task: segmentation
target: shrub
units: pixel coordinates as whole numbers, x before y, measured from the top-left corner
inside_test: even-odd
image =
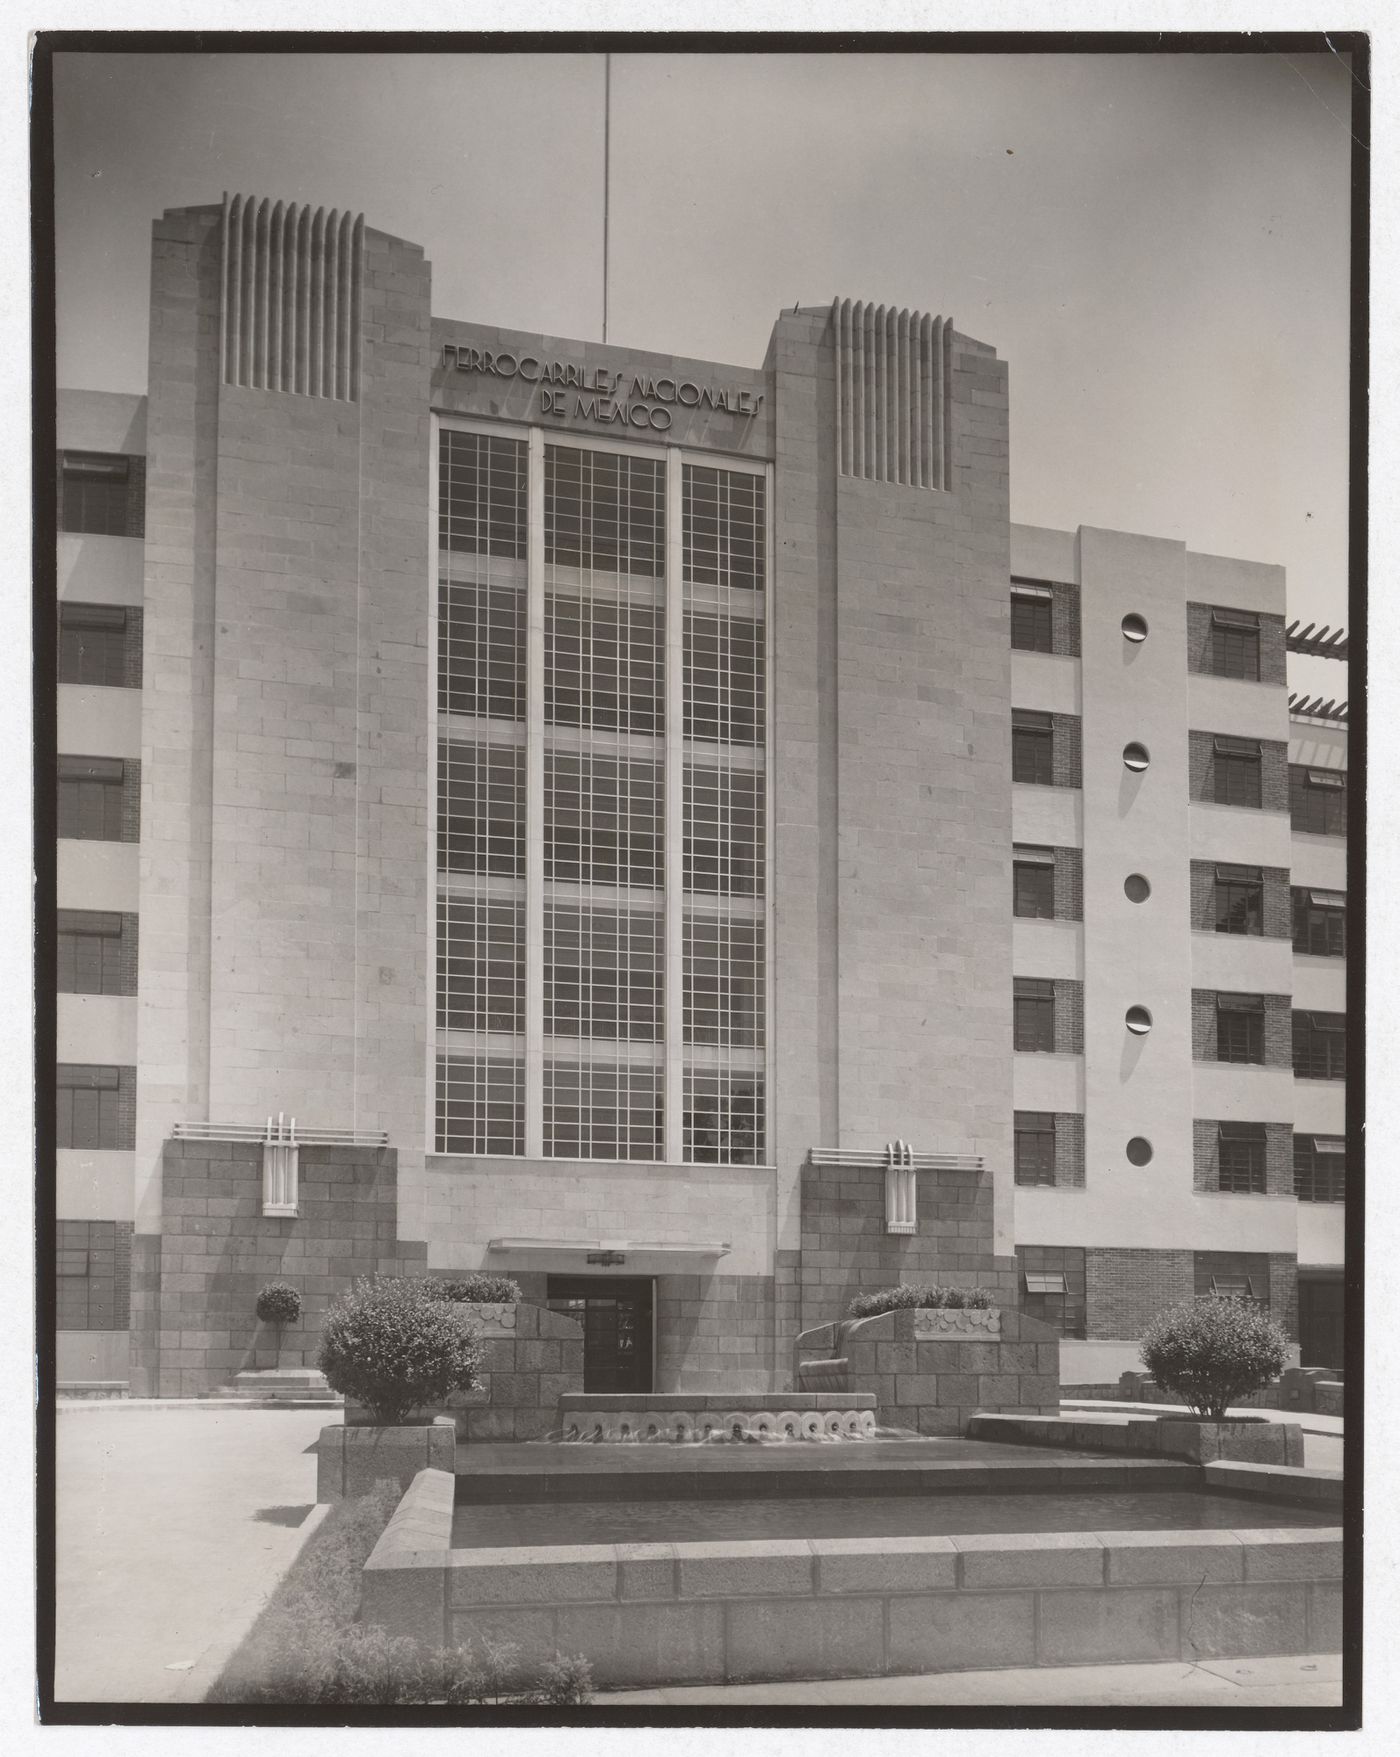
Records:
[[[922,1308],[987,1309],[995,1304],[995,1296],[990,1290],[982,1288],[967,1289],[933,1284],[902,1284],[854,1296],[847,1307],[850,1318],[863,1318],[894,1310]]]
[[[518,1283],[509,1277],[484,1273],[476,1273],[460,1277],[434,1278],[434,1286],[440,1296],[455,1303],[514,1304],[521,1302],[522,1294]]]
[[[272,1282],[263,1287],[257,1296],[255,1307],[257,1319],[280,1328],[298,1321],[302,1310],[302,1299],[298,1290],[286,1282]]]
[[[557,1655],[544,1667],[532,1696],[537,1703],[554,1706],[584,1705],[592,1700],[592,1674],[590,1662],[582,1655]]]
[[[1282,1327],[1251,1301],[1212,1295],[1176,1306],[1159,1313],[1142,1333],[1140,1353],[1142,1361],[1160,1387],[1185,1402],[1196,1416],[1220,1421],[1230,1405],[1257,1390],[1281,1372],[1287,1359],[1288,1336]]]
[[[477,1328],[466,1314],[441,1297],[423,1277],[379,1277],[361,1280],[331,1304],[323,1325],[318,1363],[330,1388],[366,1406],[379,1426],[401,1421],[413,1408],[444,1401],[452,1392],[476,1388],[481,1349]]]

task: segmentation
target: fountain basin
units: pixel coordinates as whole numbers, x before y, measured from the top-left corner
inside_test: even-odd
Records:
[[[683,1444],[701,1441],[798,1441],[867,1440],[875,1437],[876,1421],[875,1395],[870,1392],[694,1393],[630,1394],[566,1393],[559,1399],[556,1428],[558,1438],[565,1442],[666,1442]]]

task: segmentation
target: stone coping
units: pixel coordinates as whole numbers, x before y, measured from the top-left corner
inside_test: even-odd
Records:
[[[525,1667],[565,1650],[586,1653],[599,1683],[874,1675],[914,1671],[1337,1651],[1341,1640],[1342,1535],[1339,1528],[1129,1531],[561,1546],[452,1550],[453,1483],[449,1473],[427,1469],[417,1474],[362,1574],[362,1620],[433,1643],[488,1639],[516,1641]]]
[[[1247,1497],[1302,1502],[1342,1508],[1344,1500],[1344,1477],[1343,1472],[1246,1461],[1216,1460],[1203,1466],[1207,1488]]]
[[[1171,1414],[1160,1418],[1111,1420],[1087,1416],[1078,1419],[1061,1416],[987,1413],[974,1414],[967,1426],[968,1438],[1044,1447],[1086,1449],[1100,1452],[1190,1458],[1202,1463],[1213,1461],[1203,1452],[1202,1442],[1211,1439],[1211,1425]],[[1228,1418],[1222,1427],[1237,1431],[1235,1444],[1256,1445],[1283,1453],[1286,1448],[1301,1460],[1302,1432],[1296,1423],[1273,1422],[1266,1419]],[[1250,1462],[1274,1462],[1263,1457]]]
[[[720,1412],[872,1410],[878,1406],[874,1392],[738,1392],[720,1393],[699,1391],[691,1393],[645,1394],[563,1393],[558,1404],[560,1411],[587,1413],[635,1412],[642,1414],[658,1412]]]

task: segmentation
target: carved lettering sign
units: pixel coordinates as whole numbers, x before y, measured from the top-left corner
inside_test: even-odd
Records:
[[[660,375],[597,368],[589,370],[577,363],[448,343],[443,346],[443,365],[458,372],[502,379],[519,379],[535,387],[533,394],[539,416],[589,421],[663,433],[672,427],[674,407],[711,410],[749,420],[757,415],[763,402],[763,393]]]

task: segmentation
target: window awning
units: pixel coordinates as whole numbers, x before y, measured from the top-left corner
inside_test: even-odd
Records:
[[[1258,612],[1218,609],[1212,611],[1213,626],[1249,631],[1258,632],[1260,626]]]
[[[488,1251],[500,1253],[542,1252],[586,1258],[594,1255],[615,1256],[633,1254],[661,1255],[674,1258],[713,1259],[727,1255],[732,1248],[730,1242],[705,1240],[685,1241],[659,1241],[600,1239],[588,1240],[528,1237],[501,1237],[488,1240]]]
[[[1035,865],[1053,867],[1055,863],[1055,855],[1053,847],[1025,845],[1013,845],[1013,864]]]
[[[1309,890],[1309,901],[1313,906],[1326,909],[1344,910],[1346,906],[1346,896],[1344,892],[1313,889]]]
[[[1053,589],[1050,584],[1012,578],[1011,591],[1013,597],[1020,597],[1028,599],[1049,600],[1053,599]]]

